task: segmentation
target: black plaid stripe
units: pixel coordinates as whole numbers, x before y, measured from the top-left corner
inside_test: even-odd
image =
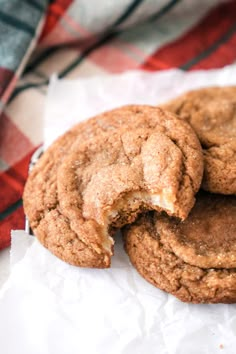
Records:
[[[211,45],[208,49],[204,51],[200,54],[191,60],[180,67],[180,69],[185,70],[189,70],[191,67],[200,62],[204,59],[206,58],[213,53],[221,46],[225,43],[229,41],[232,36],[236,33],[236,22],[226,33]]]
[[[40,12],[44,11],[46,7],[41,4],[43,3],[41,3],[36,0],[20,0],[23,1],[34,8],[35,9],[39,10]]]
[[[16,201],[16,202],[12,204],[6,209],[2,212],[0,214],[0,221],[2,221],[11,214],[15,211],[22,206],[22,198],[21,198]]]
[[[22,21],[11,15],[5,13],[0,10],[0,21],[1,21],[9,26],[11,26],[17,29],[18,30],[20,30],[29,34],[32,36],[34,36],[35,32],[35,28]]]
[[[157,20],[166,14],[178,3],[181,3],[179,2],[183,0],[172,0],[164,6],[163,7],[163,8],[159,10],[156,14],[153,15],[148,18],[148,21],[155,21]]]
[[[117,19],[111,27],[111,29],[113,29],[117,26],[122,24],[125,20],[127,20],[134,11],[140,6],[143,1],[144,0],[134,0],[129,4],[127,8]]]

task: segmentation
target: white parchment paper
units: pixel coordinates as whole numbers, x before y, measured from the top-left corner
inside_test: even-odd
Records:
[[[69,265],[56,258],[40,245],[37,240],[22,231],[14,231],[12,235],[11,262],[11,274],[0,293],[0,353],[5,354],[163,354],[193,354],[236,353],[236,305],[197,305],[185,304],[157,289],[142,279],[131,265],[123,249],[121,237],[116,235],[115,253],[110,269],[102,270],[77,268]],[[49,90],[45,118],[45,145],[49,146],[55,138],[75,123],[105,110],[129,103],[147,103],[156,104],[192,88],[214,85],[236,85],[236,66],[231,66],[220,70],[185,73],[175,70],[158,73],[131,72],[117,76],[109,76],[71,81],[59,81],[53,77]]]

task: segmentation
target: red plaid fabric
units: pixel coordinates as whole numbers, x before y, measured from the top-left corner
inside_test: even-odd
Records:
[[[236,57],[236,2],[175,0],[158,3],[153,9],[150,1],[126,1],[116,2],[109,8],[104,5],[108,2],[60,0],[55,0],[48,5],[45,23],[42,29],[39,42],[32,56],[22,64],[27,65],[15,88],[17,75],[12,70],[0,68],[0,96],[5,97],[0,103],[3,107],[11,92],[11,96],[0,120],[0,249],[10,245],[10,229],[20,229],[24,227],[24,219],[21,196],[27,175],[29,159],[36,147],[42,143],[42,116],[48,82],[51,74],[57,72],[60,78],[72,78],[81,76],[102,75],[134,69],[139,69],[153,71],[174,68],[189,70],[219,68],[234,62]]]

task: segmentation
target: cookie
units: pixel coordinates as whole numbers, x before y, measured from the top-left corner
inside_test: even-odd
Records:
[[[141,216],[132,226],[127,226],[123,229],[126,250],[134,266],[145,279],[157,287],[175,296],[184,302],[201,303],[232,303],[236,301],[236,197],[216,195],[201,191],[197,196],[196,202],[187,219],[181,223],[175,218],[171,218],[166,215],[159,215],[152,213]]]
[[[57,256],[69,263],[80,266],[95,267],[109,267],[113,243],[110,233],[114,229],[134,220],[138,212],[149,209],[164,210],[171,215],[175,215],[183,219],[187,216],[194,203],[194,196],[200,186],[203,170],[203,159],[200,144],[195,134],[189,125],[172,114],[152,106],[126,106],[98,116],[76,126],[55,142],[44,154],[29,176],[25,187],[23,199],[25,212],[29,219],[31,227],[41,243]]]
[[[204,156],[204,174],[202,188],[213,193],[230,194],[236,194],[236,87],[214,87],[196,90],[189,92],[164,105],[162,107],[178,115],[189,122],[197,134],[202,145]]]

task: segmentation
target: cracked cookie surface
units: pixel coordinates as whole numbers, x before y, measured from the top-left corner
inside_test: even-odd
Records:
[[[127,106],[100,115],[76,126],[55,142],[44,154],[29,176],[24,193],[24,208],[34,232],[43,245],[63,260],[75,265],[93,267],[109,267],[113,241],[108,233],[113,229],[133,220],[139,211],[149,209],[166,210],[170,214],[185,218],[194,203],[194,196],[200,186],[203,169],[203,160],[200,144],[190,126],[173,115],[158,108],[147,106]]]
[[[152,213],[141,216],[134,224],[124,228],[125,248],[134,266],[144,278],[159,288],[174,295],[182,301],[197,303],[231,303],[236,302],[236,220],[236,197],[216,195],[201,191],[197,196],[195,205],[186,220],[182,222],[164,215],[159,215]]]
[[[214,193],[229,194],[236,194],[236,87],[212,87],[191,91],[161,106],[178,115],[182,118],[189,122],[197,134],[202,145],[204,156],[204,174],[202,188]]]

